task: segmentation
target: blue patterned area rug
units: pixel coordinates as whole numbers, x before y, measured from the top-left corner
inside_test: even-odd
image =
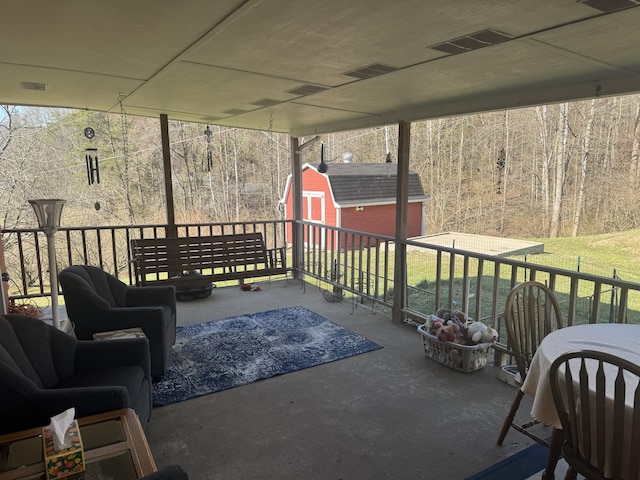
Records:
[[[154,406],[161,406],[228,389],[256,381],[330,362],[382,348],[377,344],[328,320],[304,307],[293,307],[181,327],[177,327],[177,339],[170,355],[168,368],[163,380],[153,385],[153,396]]]
[[[536,443],[508,457],[480,472],[466,478],[465,480],[525,480],[540,472],[545,468],[548,456],[548,448],[540,444]],[[540,478],[539,474],[536,478]]]

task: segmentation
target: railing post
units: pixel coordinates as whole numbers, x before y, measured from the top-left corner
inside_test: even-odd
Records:
[[[406,259],[406,241],[408,214],[409,161],[410,155],[410,122],[400,121],[398,127],[398,158],[397,173],[395,251],[394,280],[394,294],[392,316],[394,322],[399,323],[403,321],[403,311],[406,307],[407,272]]]

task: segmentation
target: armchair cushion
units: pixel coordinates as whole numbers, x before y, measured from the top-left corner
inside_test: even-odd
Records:
[[[148,340],[143,338],[103,342],[78,340],[37,319],[20,315],[0,315],[0,411],[5,412],[0,427],[0,434],[48,424],[50,417],[74,406],[79,417],[122,408],[133,408],[139,416],[142,425],[146,425],[150,416],[152,403],[151,392],[151,378]]]
[[[94,333],[140,327],[149,341],[153,379],[159,379],[164,375],[171,347],[175,343],[176,327],[176,309],[175,286],[137,287],[128,286],[115,277],[96,267],[84,265],[73,265],[60,272],[59,278],[69,316],[74,325],[76,337],[83,340],[91,340]]]

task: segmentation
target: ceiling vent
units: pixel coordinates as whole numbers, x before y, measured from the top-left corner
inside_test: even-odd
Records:
[[[306,96],[325,91],[330,89],[328,87],[324,87],[313,85],[306,84],[291,90],[289,90],[285,93],[288,93],[300,96]]]
[[[398,70],[398,68],[391,66],[378,63],[373,64],[357,69],[342,74],[360,79],[366,79],[382,75]]]
[[[636,6],[639,4],[637,1],[625,0],[578,0],[578,3],[582,3],[599,11],[605,13],[628,8],[631,7]]]
[[[43,91],[47,90],[47,85],[43,83],[35,82],[26,82],[22,81],[24,82],[20,82],[21,88],[24,89],[30,90]]]
[[[481,31],[428,47],[435,50],[450,54],[456,54],[478,49],[512,40],[513,37],[495,30],[488,30]]]
[[[263,107],[267,107],[275,105],[281,103],[281,101],[267,98],[264,98],[250,103],[253,105]]]

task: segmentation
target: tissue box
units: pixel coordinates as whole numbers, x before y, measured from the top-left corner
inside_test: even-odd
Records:
[[[72,445],[68,448],[56,451],[54,445],[53,431],[48,427],[43,427],[42,432],[46,472],[47,479],[49,480],[62,478],[74,474],[85,471],[84,450],[77,422],[78,421],[74,420],[69,427],[68,432]]]

